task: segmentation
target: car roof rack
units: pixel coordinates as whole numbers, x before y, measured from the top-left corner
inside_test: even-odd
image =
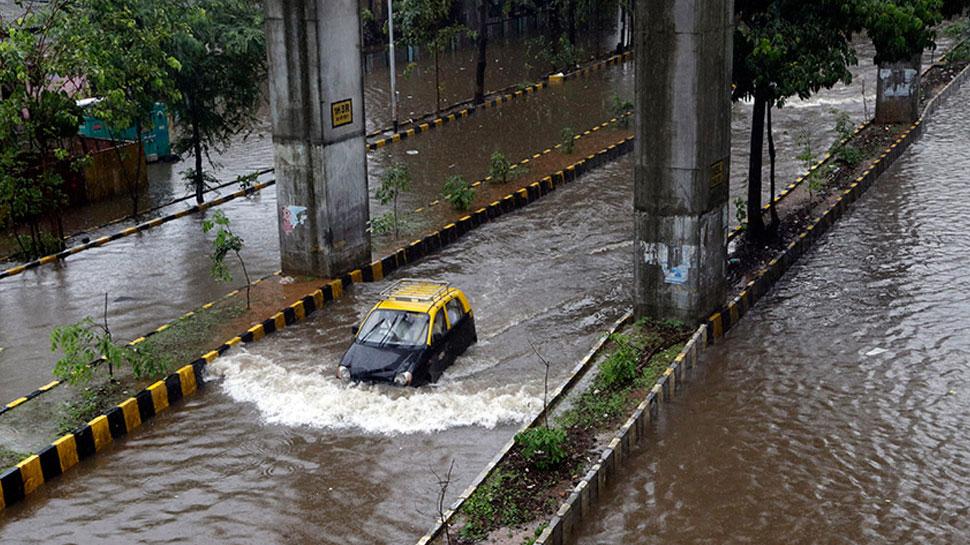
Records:
[[[448,294],[450,286],[448,282],[412,279],[401,279],[382,291],[380,295],[381,299],[408,302],[421,302],[434,303],[443,298]]]

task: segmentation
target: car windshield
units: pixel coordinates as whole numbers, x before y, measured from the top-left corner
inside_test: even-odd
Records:
[[[360,329],[357,338],[358,342],[380,346],[414,346],[426,344],[429,320],[427,314],[423,313],[394,310],[376,309],[370,315]]]

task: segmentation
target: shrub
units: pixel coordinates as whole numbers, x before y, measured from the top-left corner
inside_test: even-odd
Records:
[[[63,247],[63,242],[49,232],[42,231],[37,238],[27,235],[17,235],[16,240],[19,250],[13,253],[12,258],[16,260],[27,261],[56,253],[60,251]]]
[[[593,381],[596,389],[605,390],[621,386],[635,379],[637,368],[637,349],[629,339],[620,334],[613,334],[609,339],[615,343],[616,347],[607,357],[600,366],[599,372]]]
[[[633,102],[627,99],[622,99],[616,92],[612,96],[612,103],[609,107],[608,112],[611,117],[618,119],[618,126],[624,128],[629,127],[631,120],[630,116],[626,115],[634,106]]]
[[[572,128],[566,127],[561,130],[560,137],[561,151],[566,154],[572,154],[574,151],[576,136]]]
[[[455,210],[466,210],[474,200],[476,195],[476,190],[469,185],[461,176],[452,176],[445,181],[443,189],[445,194],[445,198],[452,206]]]
[[[499,180],[503,183],[507,183],[512,164],[501,152],[497,151],[489,157],[489,176],[491,176],[493,180]]]
[[[566,431],[556,428],[538,427],[529,429],[516,435],[513,441],[523,447],[523,456],[538,468],[545,470],[554,468],[566,459],[566,452],[563,447],[566,437]]]

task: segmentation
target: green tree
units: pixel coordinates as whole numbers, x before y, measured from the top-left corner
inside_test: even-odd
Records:
[[[251,291],[252,283],[245,262],[240,253],[244,243],[243,239],[234,233],[231,229],[229,220],[221,210],[214,212],[212,219],[203,220],[203,233],[209,233],[212,229],[216,229],[216,236],[212,243],[212,253],[210,257],[211,262],[210,277],[220,284],[225,281],[229,282],[233,279],[225,260],[230,251],[234,254],[239,262],[243,271],[246,282],[247,309],[251,308]]]
[[[70,93],[76,75],[70,61],[71,52],[58,38],[58,28],[63,24],[68,0],[56,0],[40,9],[28,5],[22,17],[15,21],[0,20],[0,116],[0,227],[11,227],[16,235],[18,225],[26,225],[30,234],[26,237],[16,237],[25,258],[39,257],[51,237],[41,231],[40,222],[44,216],[49,217],[56,235],[55,239],[60,246],[64,233],[60,215],[66,198],[62,190],[63,175],[79,168],[83,163],[83,156],[72,151],[72,140],[82,119],[81,113]]]
[[[790,97],[807,98],[822,88],[829,88],[841,81],[851,82],[849,67],[857,62],[850,44],[851,34],[857,23],[849,4],[832,0],[820,0],[809,3],[797,1],[738,0],[735,4],[736,26],[734,38],[733,100],[751,99],[753,104],[748,175],[748,236],[756,240],[764,239],[766,231],[761,213],[762,171],[766,109],[781,106]]]
[[[397,165],[389,168],[385,174],[381,179],[381,185],[375,192],[375,197],[379,200],[382,205],[392,203],[392,218],[395,237],[399,237],[400,219],[398,214],[397,201],[398,195],[403,192],[409,192],[411,189],[412,181],[410,173],[406,166],[402,165]]]
[[[436,98],[436,112],[441,113],[441,93],[439,56],[443,47],[463,33],[477,38],[476,34],[458,22],[457,7],[453,0],[401,0],[394,6],[395,18],[401,25],[401,42],[408,45],[425,47],[432,55],[434,63]]]
[[[203,156],[212,164],[210,149],[222,154],[229,146],[233,137],[253,127],[262,95],[261,86],[266,76],[267,67],[261,3],[254,0],[178,0],[177,4],[184,10],[187,29],[173,34],[170,42],[163,45],[169,54],[179,62],[168,65],[168,77],[173,80],[180,97],[171,104],[171,110],[186,129],[173,145],[176,153],[192,152],[196,161],[190,176],[197,202],[202,203],[206,186],[203,168]]]
[[[157,102],[173,104],[181,97],[168,71],[181,69],[179,61],[166,50],[165,45],[173,42],[176,35],[187,30],[183,20],[191,17],[196,8],[179,5],[170,0],[86,0],[82,3],[73,3],[62,30],[63,45],[75,54],[74,69],[85,76],[91,95],[100,99],[92,108],[92,113],[108,126],[120,131],[135,127],[138,154],[142,154],[142,130],[151,126],[151,113]],[[142,160],[137,160],[133,171],[125,166],[127,187],[134,215],[138,214]],[[124,161],[124,154],[117,148],[119,161]]]

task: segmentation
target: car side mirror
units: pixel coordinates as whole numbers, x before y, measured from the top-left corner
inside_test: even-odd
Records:
[[[352,330],[352,334],[355,338],[359,331],[359,325],[353,325],[351,329]]]
[[[443,333],[434,333],[432,337],[432,344],[438,343],[443,337]]]

